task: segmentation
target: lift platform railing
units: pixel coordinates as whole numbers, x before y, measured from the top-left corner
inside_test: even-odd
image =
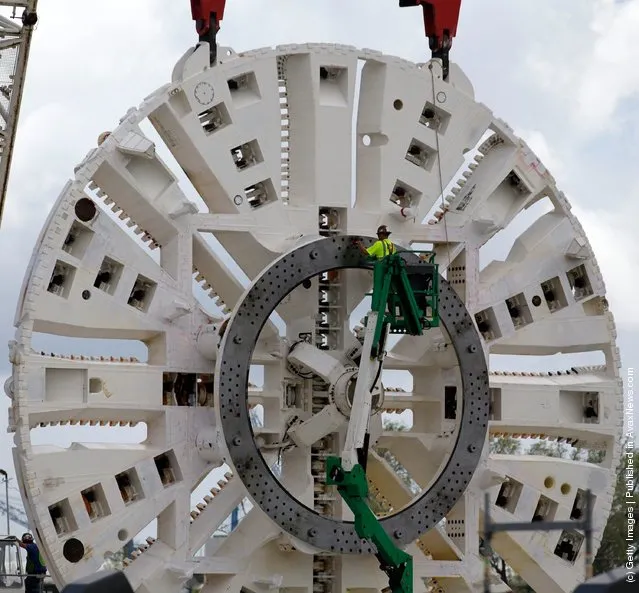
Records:
[[[429,251],[398,251],[373,263],[373,292],[366,295],[372,297],[371,310],[378,313],[377,325],[373,342],[375,351],[386,333],[397,334],[423,335],[423,331],[439,325],[438,303],[439,293],[439,279],[438,266],[435,262],[435,254]]]

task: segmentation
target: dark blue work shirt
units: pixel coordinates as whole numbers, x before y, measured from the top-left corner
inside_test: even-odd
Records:
[[[26,570],[27,574],[46,574],[46,567],[39,550],[38,546],[34,543],[24,544],[27,555]]]

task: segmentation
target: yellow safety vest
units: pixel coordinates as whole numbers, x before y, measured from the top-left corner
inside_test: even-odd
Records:
[[[388,239],[384,239],[382,240],[377,240],[371,247],[367,248],[368,255],[377,259],[381,259],[395,252],[395,247],[393,243]]]

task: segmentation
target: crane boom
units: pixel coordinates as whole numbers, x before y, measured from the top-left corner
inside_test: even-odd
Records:
[[[10,170],[23,93],[29,55],[32,33],[38,20],[37,11],[37,0],[18,0],[10,1],[0,0],[0,6],[13,8],[11,19],[0,15],[0,58],[4,58],[3,51],[16,48],[16,55],[11,78],[5,81],[0,81],[0,92],[2,96],[0,100],[0,224],[2,219],[7,190]],[[17,18],[17,9],[22,9],[21,26],[12,20]]]

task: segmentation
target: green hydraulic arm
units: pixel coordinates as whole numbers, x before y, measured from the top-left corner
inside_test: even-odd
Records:
[[[413,561],[411,556],[395,546],[393,542],[378,521],[375,515],[366,502],[368,495],[368,484],[365,472],[361,465],[356,464],[351,471],[344,471],[340,457],[329,457],[326,462],[327,470],[327,485],[336,485],[339,493],[353,513],[355,518],[355,530],[360,537],[373,544],[376,550],[376,556],[382,569],[387,575],[389,579],[389,587],[392,593],[413,593]]]

